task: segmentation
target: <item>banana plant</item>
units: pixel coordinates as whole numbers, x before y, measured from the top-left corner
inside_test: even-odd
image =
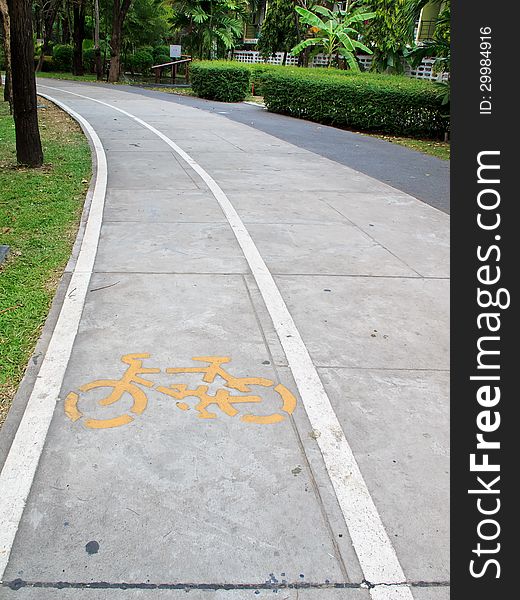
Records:
[[[300,21],[310,26],[314,37],[305,39],[295,46],[291,51],[295,56],[308,47],[315,47],[321,49],[328,58],[328,67],[332,66],[333,57],[342,56],[351,70],[359,71],[359,66],[355,54],[356,50],[361,50],[368,54],[372,54],[371,50],[357,39],[359,34],[354,25],[367,21],[374,17],[376,13],[368,12],[363,7],[352,10],[352,4],[350,10],[337,10],[333,11],[321,5],[316,5],[312,11],[298,6],[294,8],[300,16]]]

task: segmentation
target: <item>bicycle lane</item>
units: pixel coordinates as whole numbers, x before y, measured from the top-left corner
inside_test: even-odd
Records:
[[[341,597],[363,597],[362,575],[302,406],[294,412],[296,428],[288,419],[274,425],[245,424],[218,411],[217,419],[200,419],[193,408],[185,412],[173,398],[146,388],[149,404],[144,412],[123,428],[92,430],[67,419],[59,402],[5,580],[86,584],[92,582],[213,586],[232,584],[244,587],[283,580],[313,586],[310,597],[329,597],[328,582],[347,585]],[[60,97],[91,121],[108,151],[109,181],[105,217],[95,271],[60,399],[90,380],[120,377],[126,368],[120,357],[133,352],[151,354],[142,364],[162,371],[142,377],[164,387],[173,383],[165,368],[192,367],[195,356],[221,355],[233,358],[226,368],[235,375],[255,376],[283,382],[295,393],[295,386],[239,247],[212,195],[161,141],[121,115],[86,100]],[[150,122],[182,143],[202,164],[209,144],[220,161],[211,170],[233,195],[221,162],[253,159],[274,151],[265,138],[246,140],[255,157],[239,147],[241,132],[213,120],[203,122],[189,110],[128,101],[120,92],[99,95]],[[290,213],[295,200],[285,195],[285,206],[258,209],[249,195],[251,221],[280,221],[280,210],[316,227],[341,228],[345,221],[320,205],[321,216],[307,206]],[[358,276],[373,269],[376,258],[386,274],[421,279],[404,263],[372,242],[363,244],[349,267]],[[262,241],[254,223],[248,226],[262,252],[283,273],[283,260],[269,254],[287,231],[288,254],[296,236],[293,223],[283,225],[276,239]],[[268,168],[263,180],[264,196],[295,186]],[[319,247],[317,253],[326,273],[337,269],[338,263]],[[319,270],[312,264],[296,282],[308,293],[306,282]],[[302,155],[293,147],[283,160],[297,164]],[[244,185],[251,185],[251,174],[236,168]],[[276,409],[277,395],[266,400],[266,413]],[[180,381],[191,389],[200,384],[190,375]],[[309,249],[301,259],[296,258],[298,268],[309,264]],[[102,410],[103,416],[113,409],[119,414],[119,404]],[[353,176],[348,184],[367,185]],[[328,376],[343,366],[333,363]],[[155,596],[159,591],[132,592]],[[17,591],[30,595],[32,587]],[[294,261],[285,271],[295,271]],[[288,282],[292,274],[277,279]],[[348,233],[360,235],[352,226]]]

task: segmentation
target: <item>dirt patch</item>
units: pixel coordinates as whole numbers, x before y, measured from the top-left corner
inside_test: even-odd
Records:
[[[81,128],[76,121],[50,101],[45,98],[38,96],[38,118],[42,137],[44,137],[49,129],[52,133],[55,140],[56,136],[68,139],[71,133],[81,132]]]

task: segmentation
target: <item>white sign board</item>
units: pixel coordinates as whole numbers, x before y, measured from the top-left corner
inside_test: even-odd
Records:
[[[179,45],[170,45],[170,57],[173,58],[180,58],[181,56],[181,46]]]

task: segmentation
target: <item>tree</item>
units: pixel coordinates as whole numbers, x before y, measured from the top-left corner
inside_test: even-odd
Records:
[[[124,50],[131,51],[144,46],[157,46],[164,42],[165,38],[169,37],[169,31],[168,14],[171,14],[171,9],[164,4],[163,0],[134,0],[126,18],[123,30]]]
[[[294,0],[272,0],[268,5],[266,16],[261,29],[257,47],[261,54],[266,59],[278,52],[284,52],[283,63],[285,65],[287,54],[300,40],[297,14],[295,10],[295,4]]]
[[[410,50],[405,53],[406,57],[414,67],[420,64],[424,58],[432,57],[436,59],[434,65],[434,69],[440,73],[450,70],[451,57],[450,38],[450,28],[451,16],[450,3],[448,0],[440,13],[436,25],[433,38],[422,43],[414,45]]]
[[[61,29],[61,44],[67,45],[71,43],[70,26],[71,19],[70,14],[70,6],[71,0],[63,0],[62,10],[60,11]]]
[[[99,0],[94,0],[94,5],[93,9],[94,15],[94,43],[95,63],[95,67],[96,77],[98,81],[102,79],[102,65],[100,43],[100,19]]]
[[[7,0],[10,22],[12,70],[12,85],[17,159],[19,163],[31,167],[40,167],[43,162],[43,155],[38,125],[36,89],[34,66],[34,47],[32,31],[32,24],[31,5],[29,0]]]
[[[110,45],[110,65],[108,81],[113,83],[118,81],[119,79],[121,67],[121,55],[122,37],[123,25],[127,14],[131,4],[132,0],[114,0],[113,11],[112,33]]]
[[[371,6],[375,11],[375,18],[368,23],[363,32],[364,37],[373,52],[372,70],[380,72],[390,72],[401,73],[403,69],[403,57],[413,41],[413,33],[415,18],[411,21],[407,18],[407,6],[410,1],[417,2],[418,0],[371,0]],[[428,0],[419,0],[427,4]]]
[[[226,52],[234,47],[238,39],[242,36],[244,20],[248,13],[248,0],[172,0],[173,14],[171,20],[172,28],[180,31],[182,39],[186,41],[190,53],[200,58],[209,59],[225,55]]]
[[[350,69],[360,71],[355,54],[358,49],[368,53],[372,53],[370,49],[358,40],[359,33],[355,27],[358,24],[373,18],[375,14],[371,12],[366,12],[365,8],[354,8],[354,2],[351,2],[347,9],[334,11],[323,6],[315,6],[313,12],[299,6],[295,8],[300,16],[300,21],[311,26],[311,30],[315,35],[315,37],[305,39],[292,49],[292,54],[298,54],[308,47],[316,47],[322,50],[328,57],[328,66],[331,68],[334,56],[337,62],[340,55],[344,58]]]
[[[44,56],[49,53],[49,43],[60,4],[60,0],[41,0],[38,5],[40,15],[42,22],[42,28],[43,42],[38,63],[36,70],[39,71],[43,68]]]
[[[436,59],[433,65],[434,71],[439,74],[446,72],[448,73],[448,81],[438,81],[436,84],[442,94],[442,104],[448,108],[450,101],[450,88],[449,73],[451,65],[451,48],[450,44],[451,32],[451,4],[450,0],[446,0],[443,4],[437,20],[434,32],[433,39],[415,45],[405,53],[405,57],[410,63],[412,67],[416,67],[421,63],[423,59],[431,57]],[[413,5],[418,0],[411,0],[410,6],[413,10]]]
[[[4,59],[5,72],[4,101],[8,101],[12,112],[12,91],[11,62],[10,39],[10,22],[8,9],[6,0],[0,0],[0,21],[2,26]]]
[[[86,0],[73,0],[73,51],[72,74],[81,76],[84,74],[83,61],[83,41],[85,37],[85,22]]]

